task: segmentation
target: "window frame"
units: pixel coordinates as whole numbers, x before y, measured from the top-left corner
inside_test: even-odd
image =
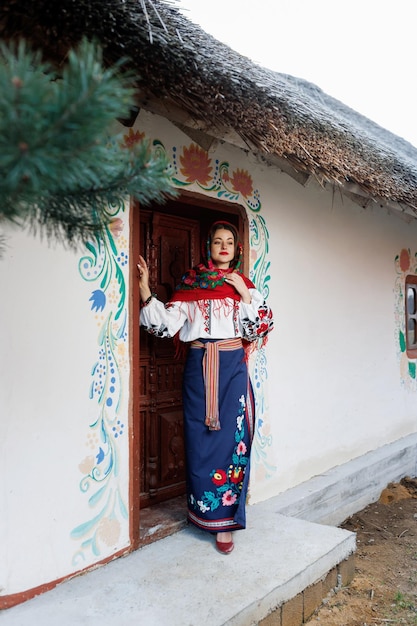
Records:
[[[413,358],[417,358],[417,275],[410,275],[412,274],[406,276],[405,281],[405,317],[406,351],[408,357]],[[408,290],[410,287],[414,292],[414,312],[410,313],[408,309]],[[414,339],[414,343],[410,344],[409,329],[409,321],[414,319],[415,328]]]

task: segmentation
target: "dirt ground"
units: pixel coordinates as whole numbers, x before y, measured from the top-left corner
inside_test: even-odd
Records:
[[[340,527],[357,533],[356,574],[350,586],[342,589],[326,598],[323,604],[308,622],[308,626],[382,626],[417,625],[417,479],[405,478],[399,483],[392,483],[384,489],[378,502],[372,504],[346,520]]]

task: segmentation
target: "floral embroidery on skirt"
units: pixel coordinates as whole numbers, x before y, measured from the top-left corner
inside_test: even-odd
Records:
[[[219,398],[219,406],[221,430],[211,432],[205,424],[205,400],[202,367],[203,350],[190,350],[184,373],[184,421],[187,461],[188,516],[190,521],[204,530],[215,532],[240,529],[246,527],[245,508],[249,474],[249,463],[254,421],[254,405],[252,389],[242,347],[236,350],[220,353]]]

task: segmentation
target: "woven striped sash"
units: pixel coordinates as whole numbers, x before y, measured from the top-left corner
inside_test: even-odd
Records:
[[[240,338],[215,341],[210,341],[206,343],[196,340],[191,343],[191,348],[204,349],[205,353],[203,359],[203,374],[205,387],[206,401],[206,412],[205,425],[211,430],[220,430],[218,403],[219,367],[219,351],[232,351],[242,347],[242,340]]]

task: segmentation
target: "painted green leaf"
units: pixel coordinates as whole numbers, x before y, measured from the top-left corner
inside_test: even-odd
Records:
[[[408,364],[409,374],[411,378],[415,379],[416,377],[416,362],[414,361],[415,362],[410,361]]]
[[[104,290],[106,290],[105,289],[107,285],[109,281],[110,283],[110,279],[108,279],[108,277],[109,273],[107,267],[104,274],[104,275],[100,284],[100,288]]]
[[[107,485],[105,485],[102,487],[94,494],[89,498],[89,505],[93,507],[94,506],[96,505],[105,493],[106,489],[107,489]]]
[[[125,286],[124,276],[122,271],[118,265],[116,267],[116,278],[119,285],[119,289],[120,297],[117,311],[115,316],[115,320],[117,320],[121,314],[123,310],[125,302],[126,291]]]
[[[88,242],[86,242],[85,245],[86,247],[93,256],[96,261],[97,258],[97,252],[95,247],[92,243]]]
[[[72,538],[77,539],[75,538],[80,538],[87,534],[100,520],[103,516],[106,507],[104,507],[97,516],[73,529],[70,534]]]
[[[401,331],[399,331],[399,340],[401,352],[405,352],[406,346],[405,337],[403,332]]]
[[[190,183],[181,181],[180,180],[176,178],[172,178],[172,181],[178,186],[180,186],[185,187],[190,185]]]
[[[110,229],[106,228],[108,241],[112,250],[113,254],[117,256],[117,249],[113,236],[109,230]]]

